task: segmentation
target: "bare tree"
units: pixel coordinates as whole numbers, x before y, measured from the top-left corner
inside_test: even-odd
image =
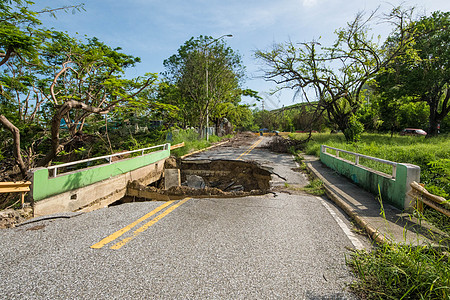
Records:
[[[378,9],[367,16],[363,13],[359,13],[347,26],[336,31],[337,38],[335,43],[330,47],[323,46],[317,41],[305,43],[294,43],[290,41],[283,44],[275,44],[270,51],[258,51],[254,54],[269,67],[265,70],[265,79],[279,84],[281,88],[295,89],[297,93],[301,93],[308,102],[316,102],[316,115],[326,113],[330,121],[343,131],[347,141],[353,141],[358,138],[358,132],[362,131],[362,125],[354,117],[356,112],[362,104],[363,91],[376,74],[404,49],[409,46],[412,40],[411,35],[407,32],[412,13],[412,9],[406,10],[399,8],[394,8],[389,15],[378,16]],[[369,24],[377,17],[394,25],[394,29],[401,37],[400,42],[388,51],[378,42],[374,42],[369,34],[370,30]],[[310,100],[313,95],[315,101]]]

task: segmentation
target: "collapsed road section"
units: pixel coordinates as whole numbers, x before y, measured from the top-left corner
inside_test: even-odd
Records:
[[[175,170],[179,177],[179,184],[168,187],[164,183],[164,179],[147,186],[141,185],[136,181],[130,182],[127,188],[127,196],[112,204],[113,205],[137,201],[166,200],[175,200],[190,196],[201,197],[226,198],[231,197],[241,197],[251,195],[261,195],[267,193],[270,189],[270,182],[273,171],[269,168],[262,166],[258,163],[253,161],[223,160],[177,160],[173,158],[169,158],[165,164],[165,170]]]

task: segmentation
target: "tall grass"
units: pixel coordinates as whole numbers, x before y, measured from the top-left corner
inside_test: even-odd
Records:
[[[347,262],[359,279],[351,285],[352,290],[364,298],[371,299],[450,299],[450,288],[449,255],[441,248],[436,248],[425,246],[413,246],[397,244],[395,245],[385,244],[380,246],[370,253],[363,251],[356,251]]]

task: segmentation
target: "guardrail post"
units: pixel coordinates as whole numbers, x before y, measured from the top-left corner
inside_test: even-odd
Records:
[[[359,155],[355,155],[355,165],[358,165],[359,163]]]
[[[53,177],[56,177],[57,175],[57,168],[56,166],[53,170]]]
[[[420,167],[415,165],[403,163],[397,165],[404,170],[399,174],[397,167],[396,176],[396,181],[403,185],[405,190],[404,209],[406,211],[412,211],[415,204],[415,199],[409,195],[412,189],[411,184],[413,181],[420,182]]]

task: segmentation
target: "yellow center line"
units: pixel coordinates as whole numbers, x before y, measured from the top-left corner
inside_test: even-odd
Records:
[[[147,219],[161,210],[166,207],[172,204],[175,201],[168,201],[137,220],[125,227],[119,230],[114,233],[103,239],[99,242],[91,246],[91,248],[98,249],[102,248],[105,245],[120,237],[122,235],[130,230],[138,224],[143,221]]]
[[[178,207],[183,204],[191,198],[187,198],[182,200],[176,204],[170,207],[153,219],[136,230],[134,231],[132,236],[125,238],[121,241],[110,247],[110,249],[118,250],[119,249],[127,243],[133,239],[140,234],[163,218]]]
[[[264,138],[260,138],[259,140],[255,142],[252,146],[240,155],[237,159],[238,160],[243,156],[247,155],[260,143],[261,143]]]

